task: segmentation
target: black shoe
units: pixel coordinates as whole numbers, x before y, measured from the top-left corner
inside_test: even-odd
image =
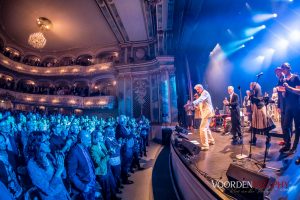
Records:
[[[234,139],[236,140],[232,140],[231,143],[233,145],[237,145],[238,144],[238,140]]]
[[[145,157],[147,157],[146,151],[144,154]]]
[[[120,185],[119,188],[122,189],[125,187],[122,185]]]
[[[288,146],[284,146],[279,150],[281,153],[286,152],[290,150],[290,147]]]
[[[142,167],[139,167],[138,170],[144,170],[146,168]]]
[[[296,152],[296,148],[292,147],[294,148],[292,148],[289,150],[289,154],[294,154]]]
[[[243,143],[243,139],[240,138],[237,143],[238,145],[242,145]]]
[[[132,169],[129,170],[131,171],[129,172],[134,173],[134,170]]]
[[[256,139],[251,139],[249,142],[251,145],[256,146],[256,143],[257,139],[255,138]]]
[[[129,184],[133,184],[134,182],[130,180],[127,180],[123,182],[123,184],[128,185]]]

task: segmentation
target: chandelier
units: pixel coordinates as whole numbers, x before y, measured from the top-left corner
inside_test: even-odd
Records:
[[[52,26],[52,24],[50,20],[44,17],[41,17],[36,20],[37,24],[40,30],[40,32],[38,32],[30,34],[28,40],[28,44],[35,48],[39,49],[43,48],[46,44],[47,41],[43,33],[43,31],[45,31],[49,30]]]

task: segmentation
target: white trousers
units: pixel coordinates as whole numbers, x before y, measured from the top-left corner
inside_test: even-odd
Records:
[[[201,147],[207,147],[207,148],[209,147],[209,143],[214,142],[214,138],[213,137],[210,129],[209,126],[211,119],[212,118],[202,118],[199,131],[201,144]]]

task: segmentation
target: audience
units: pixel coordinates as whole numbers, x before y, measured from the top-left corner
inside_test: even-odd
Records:
[[[142,154],[146,155],[146,148],[148,132],[150,129],[150,122],[143,116],[139,120],[131,119],[123,115],[105,120],[101,118],[84,116],[77,117],[73,115],[69,116],[59,114],[53,115],[47,115],[36,113],[24,113],[13,111],[11,112],[0,112],[0,196],[4,195],[8,199],[32,199],[36,198],[43,199],[120,199],[117,194],[123,192],[119,190],[125,187],[121,184],[132,184],[133,181],[128,180],[130,170],[133,174],[135,168],[142,170],[139,161]]]

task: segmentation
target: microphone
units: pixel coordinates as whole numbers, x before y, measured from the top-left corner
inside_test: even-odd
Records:
[[[263,72],[260,72],[260,73],[255,76],[258,77],[259,77],[263,75]]]

